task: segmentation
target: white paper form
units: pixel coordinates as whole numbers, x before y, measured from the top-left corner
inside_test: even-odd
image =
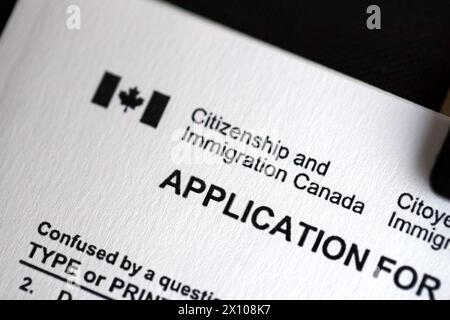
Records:
[[[432,192],[428,176],[450,125],[449,118],[167,4],[155,1],[85,0],[23,0],[19,2],[0,40],[0,209],[0,297],[11,299],[254,299],[379,298],[402,299],[450,299],[450,202]],[[67,29],[68,6],[80,8],[81,29]]]

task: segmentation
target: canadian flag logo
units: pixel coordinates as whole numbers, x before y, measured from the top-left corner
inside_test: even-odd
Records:
[[[157,129],[157,127],[169,101],[170,96],[164,94],[154,90],[146,105],[142,116],[140,122]],[[92,103],[105,108],[108,108],[113,97],[116,93],[118,87],[122,77],[107,71],[106,71],[103,76],[98,87],[97,88],[92,99]],[[129,109],[133,110],[143,105],[145,101],[137,87],[131,87],[126,90],[121,90],[119,93],[120,102],[125,114]]]

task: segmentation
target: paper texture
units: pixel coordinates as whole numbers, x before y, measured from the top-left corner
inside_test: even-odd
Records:
[[[161,2],[107,0],[21,0],[0,40],[0,159],[0,265],[0,297],[11,299],[210,299],[297,299],[335,298],[450,299],[450,201],[433,194],[428,179],[433,163],[450,125],[449,118]],[[81,29],[72,31],[66,26],[69,5],[76,5],[81,11]]]

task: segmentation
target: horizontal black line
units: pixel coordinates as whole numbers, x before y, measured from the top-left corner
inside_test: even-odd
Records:
[[[69,280],[63,277],[46,270],[43,269],[23,260],[20,260],[19,263],[37,271],[38,271],[66,283],[70,283],[76,286],[85,291],[104,299],[109,300],[114,300],[114,299],[107,296],[84,286]]]

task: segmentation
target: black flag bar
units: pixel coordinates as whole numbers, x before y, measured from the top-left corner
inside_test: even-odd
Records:
[[[92,103],[94,103],[105,108],[107,108],[116,90],[121,79],[122,78],[118,76],[109,72],[105,72],[101,81],[92,99]]]
[[[156,129],[170,98],[171,97],[156,91],[154,91],[152,96],[148,103],[140,121],[145,124],[150,125]]]
[[[164,94],[157,91],[154,91],[139,122],[149,125],[154,128],[157,128],[159,122],[163,114],[170,99],[170,96]],[[114,95],[121,80],[121,77],[110,72],[106,71],[101,80],[92,99],[92,103],[93,103],[107,109]]]

